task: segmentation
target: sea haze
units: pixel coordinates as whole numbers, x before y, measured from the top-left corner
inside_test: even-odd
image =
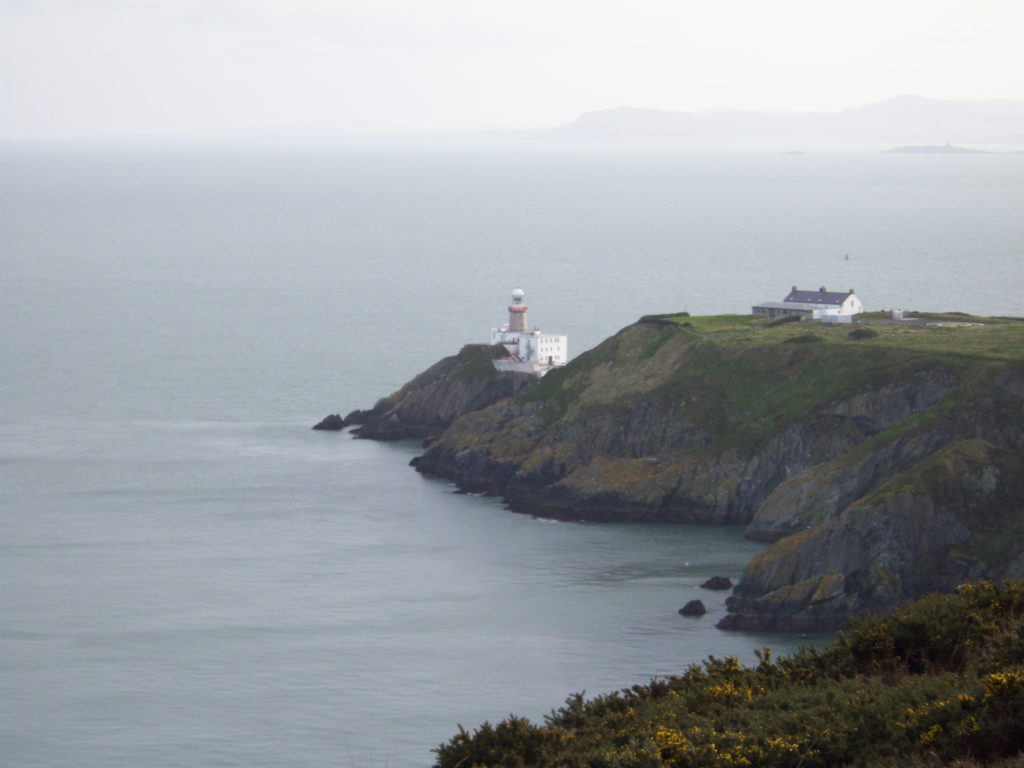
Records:
[[[538,718],[576,691],[603,692],[678,671],[714,653],[752,661],[755,648],[794,649],[801,637],[718,632],[725,596],[698,589],[702,579],[720,573],[734,577],[760,548],[734,528],[549,523],[509,512],[496,500],[461,494],[408,468],[416,443],[382,444],[308,430],[324,414],[369,406],[434,361],[503,323],[510,289],[525,289],[532,323],[568,335],[575,355],[644,314],[745,312],[753,302],[782,298],[792,285],[857,290],[868,309],[904,308],[1023,316],[1024,155],[781,155],[532,146],[529,150],[375,143],[328,149],[189,147],[6,147],[0,158],[0,509],[4,533],[0,546],[0,745],[8,765],[91,768],[195,766],[428,766],[432,748],[457,730],[516,713]],[[699,596],[711,611],[701,620],[679,617],[677,608]]]

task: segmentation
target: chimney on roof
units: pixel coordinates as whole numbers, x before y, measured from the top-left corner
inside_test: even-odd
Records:
[[[826,288],[825,286],[821,286],[820,289],[820,291],[821,293],[825,293],[827,289]]]
[[[794,292],[798,290],[797,286],[793,284],[792,291],[794,291]]]
[[[849,294],[853,295],[854,293],[854,289],[850,288],[852,289],[849,289]]]

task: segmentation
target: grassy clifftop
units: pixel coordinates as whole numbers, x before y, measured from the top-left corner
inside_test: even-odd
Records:
[[[748,315],[728,315],[697,317],[682,315],[666,315],[646,316],[639,322],[681,327],[698,337],[727,346],[759,346],[815,338],[817,342],[844,345],[857,344],[916,351],[1010,359],[1024,359],[1021,343],[1024,338],[1024,319],[978,317],[960,313],[923,313],[913,312],[901,321],[890,320],[884,313],[866,313],[858,316],[859,322],[854,325],[791,322],[785,320],[767,321]]]
[[[728,403],[729,417],[740,427],[767,427],[841,392],[884,382],[905,370],[925,367],[961,371],[976,364],[1024,360],[1024,321],[952,315],[920,316],[909,322],[890,322],[868,316],[868,322],[854,326],[791,322],[766,322],[747,315],[692,317],[685,315],[649,316],[574,360],[572,365],[548,375],[525,399],[559,408],[559,415],[623,397],[712,390]]]
[[[877,385],[911,370],[924,368],[962,372],[974,365],[1024,360],[1024,321],[955,315],[919,315],[910,321],[894,322],[870,315],[858,326],[792,322],[769,322],[746,315],[691,317],[687,315],[648,316],[575,360],[573,364],[546,377],[525,399],[550,406],[558,415],[573,414],[584,408],[626,397],[693,392],[718,395],[724,406],[704,414],[705,418],[720,410],[738,429],[753,429],[757,434],[842,392]]]

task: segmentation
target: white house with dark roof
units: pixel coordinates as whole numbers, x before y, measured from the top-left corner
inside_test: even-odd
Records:
[[[817,291],[800,290],[794,285],[791,291],[781,302],[763,302],[752,307],[752,313],[756,316],[772,318],[793,315],[800,316],[802,320],[820,320],[826,322],[851,322],[854,315],[863,312],[863,305],[852,289],[847,292],[830,292],[823,286]]]

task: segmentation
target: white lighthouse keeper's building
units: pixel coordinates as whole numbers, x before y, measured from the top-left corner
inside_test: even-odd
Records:
[[[491,344],[502,344],[508,352],[507,356],[493,361],[495,368],[500,371],[513,371],[531,373],[538,376],[542,376],[554,367],[564,365],[567,361],[567,335],[542,333],[539,328],[529,329],[527,318],[528,308],[524,301],[524,291],[518,288],[512,292],[512,303],[508,306],[509,318],[508,324],[491,330]]]

